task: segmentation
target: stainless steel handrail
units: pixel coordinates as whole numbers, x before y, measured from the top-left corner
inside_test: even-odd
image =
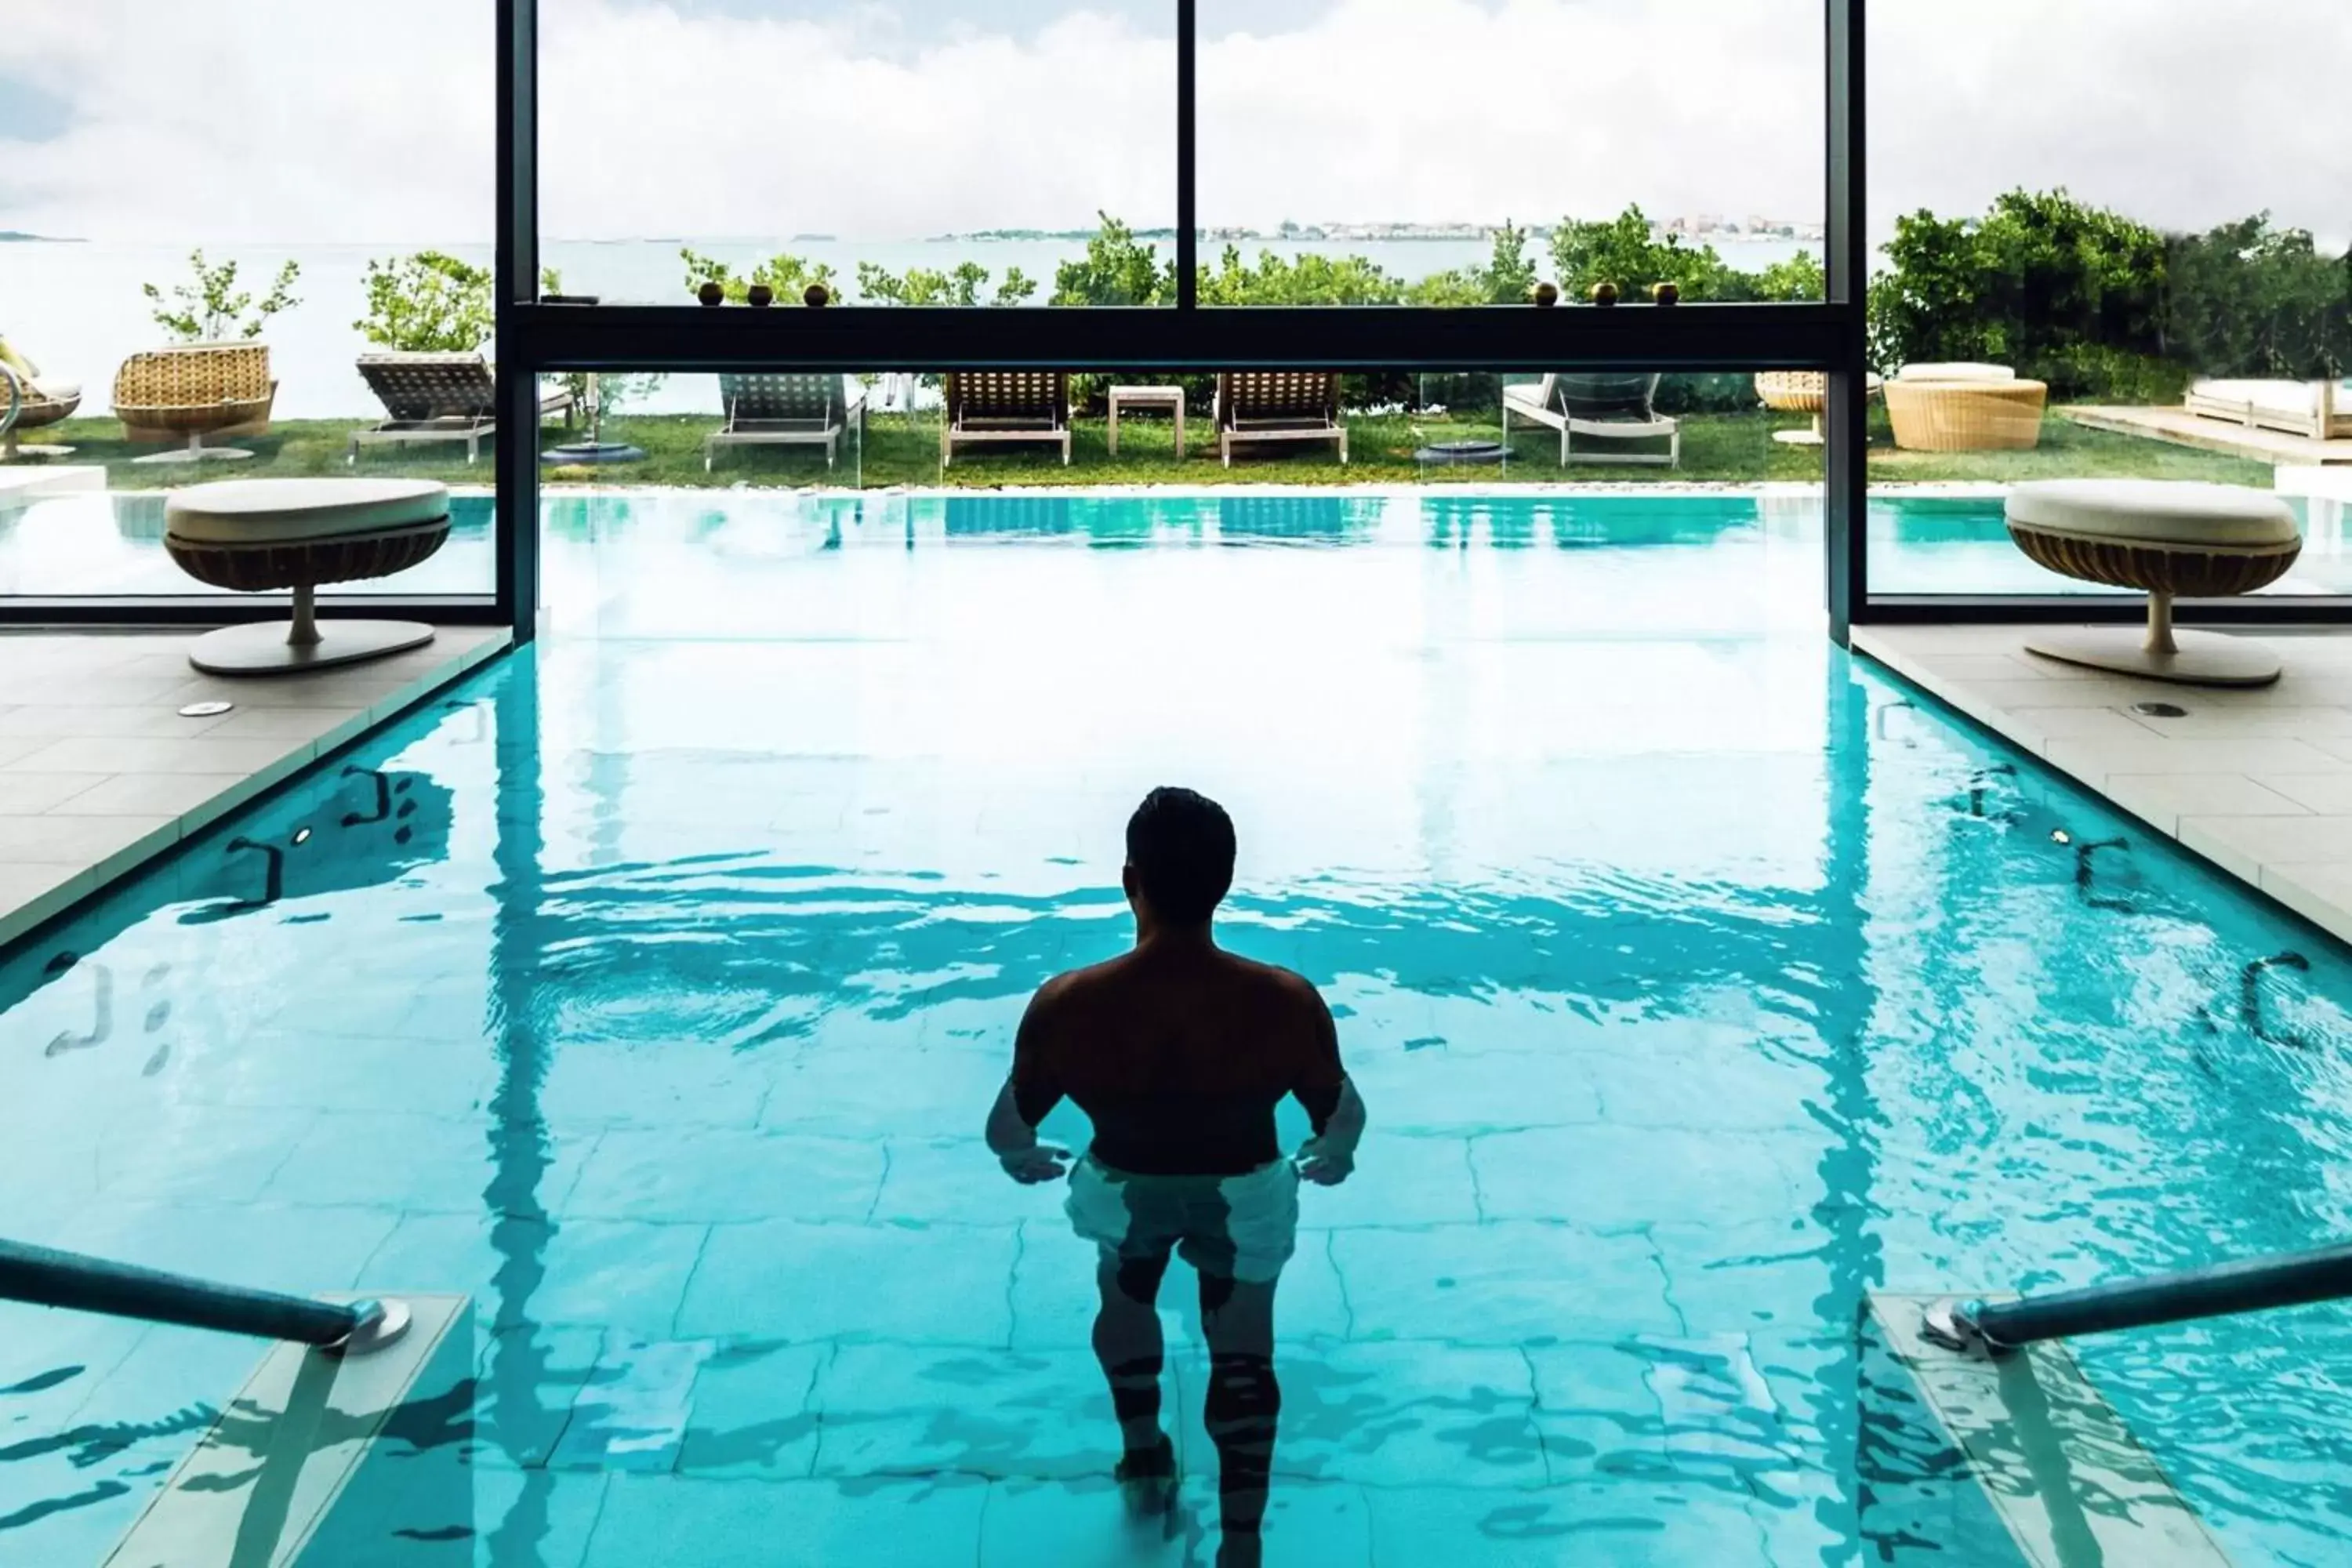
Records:
[[[0,1300],[308,1344],[341,1355],[366,1354],[393,1343],[405,1332],[410,1321],[410,1309],[397,1300],[363,1300],[344,1305],[221,1283],[24,1244],[0,1240]]]
[[[1996,1356],[2041,1341],[2293,1307],[2352,1297],[2352,1243],[2302,1253],[2237,1261],[2147,1278],[2000,1302],[1947,1300],[1927,1310],[1923,1333],[1945,1349]]]

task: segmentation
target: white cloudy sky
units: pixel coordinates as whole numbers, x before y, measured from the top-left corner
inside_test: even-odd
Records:
[[[1101,207],[1147,225],[1172,219],[1172,0],[543,0],[545,228],[558,237],[911,237],[985,227],[1077,227]],[[1637,200],[1652,212],[1820,218],[1821,0],[1202,0],[1202,217],[1210,224],[1601,216]],[[0,0],[0,227],[131,241],[453,241],[489,236],[492,63],[489,0]],[[2205,225],[2263,208],[2334,237],[2352,232],[2351,0],[1877,0],[1873,14],[1874,227],[1895,209],[1976,210],[2004,187],[2061,184],[2168,226]]]

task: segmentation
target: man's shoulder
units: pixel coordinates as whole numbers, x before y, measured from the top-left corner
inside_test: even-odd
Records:
[[[1106,961],[1059,973],[1047,980],[1036,992],[1034,1005],[1049,1007],[1097,994],[1117,984],[1118,974],[1127,963],[1128,955],[1123,954]]]
[[[1292,970],[1226,952],[1223,955],[1241,977],[1267,995],[1298,1005],[1319,1009],[1323,1005],[1319,992],[1305,976]]]

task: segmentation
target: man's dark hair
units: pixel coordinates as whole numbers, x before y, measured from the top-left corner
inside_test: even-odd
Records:
[[[1141,891],[1160,918],[1180,927],[1207,922],[1231,887],[1236,854],[1235,831],[1228,814],[1218,804],[1188,788],[1162,786],[1148,795],[1129,819],[1126,837],[1128,861],[1136,870]]]

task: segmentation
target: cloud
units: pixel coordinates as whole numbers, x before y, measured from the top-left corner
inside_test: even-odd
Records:
[[[774,237],[811,231],[877,239],[987,227],[1082,226],[1100,208],[1150,225],[1173,218],[1173,72],[1162,0],[1028,5],[1015,31],[937,17],[913,0],[763,12],[751,0],[683,11],[645,0],[543,0],[543,226],[551,236]],[[1636,200],[1654,213],[1818,217],[1822,210],[1821,0],[1345,0],[1272,13],[1211,0],[1201,61],[1201,216],[1209,223],[1601,216]],[[0,79],[31,83],[71,107],[62,135],[0,144],[0,227],[156,241],[450,241],[487,238],[492,228],[492,22],[490,0],[406,0],[381,8],[310,0],[211,0],[201,7],[131,0],[0,0]],[[2336,0],[2269,0],[2260,26],[2205,0],[1972,0],[1963,26],[1942,0],[1879,0],[1873,7],[1873,199],[1879,227],[1897,209],[1977,210],[2008,186],[2059,184],[2170,226],[2203,226],[2258,209],[2341,236],[2352,156],[2328,110],[2352,67],[2352,6]]]

